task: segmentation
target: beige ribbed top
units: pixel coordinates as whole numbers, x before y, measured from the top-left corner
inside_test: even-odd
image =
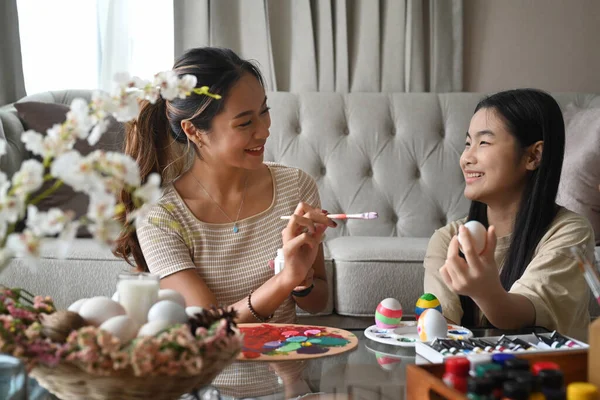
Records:
[[[162,198],[150,211],[146,218],[138,224],[137,235],[150,272],[162,278],[185,269],[195,269],[215,296],[219,304],[227,306],[247,297],[250,291],[256,289],[273,276],[274,272],[268,265],[268,261],[275,258],[277,249],[283,246],[281,233],[287,223],[280,216],[291,215],[300,201],[315,207],[321,207],[316,183],[309,175],[298,169],[272,163],[265,163],[271,172],[273,183],[273,199],[269,208],[258,214],[237,222],[239,233],[233,233],[233,223],[215,224],[202,222],[194,216],[172,185],[166,187]],[[260,396],[278,391],[281,387],[277,375],[269,369],[268,363],[251,363],[237,362],[223,371],[213,382],[224,395]],[[271,323],[296,323],[295,303],[291,295],[277,310]]]
[[[292,214],[300,201],[316,207],[321,207],[317,187],[313,179],[303,171],[277,164],[266,163],[272,175],[274,187],[273,202],[265,211],[237,222],[239,233],[233,233],[233,223],[215,224],[202,222],[194,216],[172,185],[167,186],[163,197],[150,211],[146,219],[138,225],[137,235],[150,272],[162,278],[185,269],[194,269],[212,291],[220,305],[228,306],[248,296],[250,291],[256,289],[273,276],[274,272],[268,265],[268,261],[275,258],[277,249],[282,247],[281,232],[287,223],[279,217]],[[291,296],[277,309],[272,322],[295,323],[295,303]]]

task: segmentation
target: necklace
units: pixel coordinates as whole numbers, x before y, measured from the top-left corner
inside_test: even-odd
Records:
[[[239,228],[237,224],[241,210],[243,206],[245,198],[249,173],[246,176],[242,198],[237,214],[235,221],[232,220],[219,204],[210,194],[206,189],[200,182],[192,172],[192,175],[194,179],[203,190],[210,199],[216,204],[219,209],[233,225],[233,233],[239,233]]]

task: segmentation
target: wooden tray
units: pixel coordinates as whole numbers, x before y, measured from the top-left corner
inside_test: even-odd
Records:
[[[427,364],[425,365],[408,365],[406,374],[407,390],[407,400],[436,399],[465,400],[468,398],[461,393],[445,385],[441,378],[444,372],[444,364]],[[577,382],[587,381],[588,361],[588,349],[583,350],[576,350],[565,352],[558,352],[538,354],[526,354],[517,356],[531,361],[529,362],[550,361],[557,363],[563,372],[566,384]]]

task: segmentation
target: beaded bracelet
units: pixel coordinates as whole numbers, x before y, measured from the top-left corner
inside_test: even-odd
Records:
[[[292,295],[296,297],[306,297],[312,291],[314,287],[314,282],[311,286],[300,291],[292,291]]]
[[[248,308],[255,319],[263,323],[267,322],[274,317],[274,313],[269,316],[265,318],[263,318],[257,314],[253,307],[252,308],[251,299],[251,294],[253,293],[253,289],[249,294],[248,296],[247,303]]]

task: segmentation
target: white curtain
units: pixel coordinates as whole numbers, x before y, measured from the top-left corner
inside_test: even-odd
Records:
[[[117,0],[102,0],[97,3],[98,30],[99,66],[99,88],[109,92],[112,88],[114,75],[119,72],[126,72],[130,71],[130,63],[131,43],[128,20],[130,15],[128,2]]]
[[[175,32],[175,55],[179,56],[188,48],[204,46],[229,47],[242,57],[257,60],[266,78],[269,90],[300,92],[305,91],[368,92],[449,92],[462,90],[462,20],[463,0],[176,0],[174,4]]]
[[[169,0],[97,0],[99,71],[99,87],[104,90],[111,90],[116,73],[127,72],[145,79],[151,80],[155,73],[172,68],[174,43],[173,34],[173,3]]]

